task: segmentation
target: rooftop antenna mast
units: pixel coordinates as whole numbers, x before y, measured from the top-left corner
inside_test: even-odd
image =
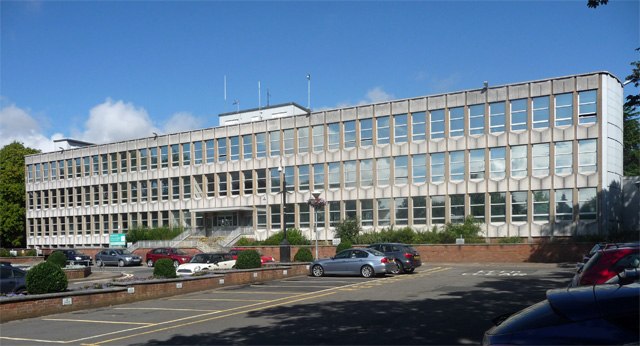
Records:
[[[225,109],[225,113],[227,110],[227,88],[226,75],[224,75],[224,97]]]
[[[269,107],[270,103],[270,97],[271,95],[269,90],[267,87],[267,107]]]
[[[262,82],[258,81],[258,108],[260,111],[261,107],[261,83]]]

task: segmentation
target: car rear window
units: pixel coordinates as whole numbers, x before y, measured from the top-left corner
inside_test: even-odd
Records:
[[[597,251],[582,268],[581,272],[585,272],[587,271],[597,263],[602,255],[602,251]]]

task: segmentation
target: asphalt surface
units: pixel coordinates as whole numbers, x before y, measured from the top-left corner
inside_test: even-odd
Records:
[[[573,265],[523,264],[427,264],[411,274],[366,279],[357,277],[320,277],[301,276],[255,285],[236,286],[105,308],[80,311],[0,324],[0,345],[207,345],[233,344],[304,345],[329,344],[393,345],[402,344],[424,345],[481,344],[483,332],[491,327],[491,319],[501,314],[516,311],[544,299],[546,289],[566,287],[574,271]]]

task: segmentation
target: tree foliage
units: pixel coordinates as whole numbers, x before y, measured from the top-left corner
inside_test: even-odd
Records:
[[[346,241],[353,242],[362,230],[359,219],[357,218],[351,218],[343,220],[337,224],[335,230],[336,236],[342,240],[342,241]]]
[[[5,246],[22,247],[25,245],[26,202],[25,199],[25,156],[38,153],[38,150],[26,147],[21,143],[15,141],[0,149],[0,244]]]
[[[588,0],[588,2],[587,6],[590,8],[596,8],[601,5],[606,5],[608,2],[608,0]]]

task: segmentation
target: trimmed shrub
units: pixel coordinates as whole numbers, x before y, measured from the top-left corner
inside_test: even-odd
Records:
[[[153,276],[157,278],[177,278],[176,270],[171,259],[165,258],[160,259],[154,263],[154,267]]]
[[[60,268],[64,268],[66,266],[67,260],[66,256],[62,252],[58,251],[51,253],[48,257],[46,261],[50,263],[54,264],[60,267]]]
[[[255,250],[244,250],[239,253],[236,262],[235,269],[246,269],[261,268],[261,258],[259,253]]]
[[[287,239],[290,245],[310,245],[310,241],[304,236],[300,230],[295,228],[290,228],[292,229],[287,229]],[[284,238],[283,232],[278,232],[263,241],[261,245],[280,245],[280,244]]]
[[[313,261],[313,257],[311,253],[310,249],[305,247],[306,248],[300,248],[297,252],[294,257],[294,262],[309,262]]]
[[[9,250],[5,248],[0,248],[0,257],[9,257],[11,256]]]
[[[68,280],[64,272],[59,265],[47,261],[40,263],[33,267],[27,272],[26,279],[26,287],[29,294],[39,294],[61,292],[65,291],[68,286]]]
[[[514,236],[510,237],[507,237],[498,239],[498,243],[501,244],[518,244],[522,243],[522,238],[521,238],[518,236]]]
[[[352,247],[352,243],[349,241],[341,241],[339,245],[336,248],[336,254],[339,252]]]
[[[141,240],[169,240],[173,239],[179,235],[183,232],[183,228],[177,227],[163,227],[155,228],[137,227],[128,230],[126,234],[126,241],[129,242],[134,243]]]
[[[250,238],[242,237],[244,238],[240,238],[235,244],[235,246],[256,246],[260,245],[260,242],[257,241],[251,238]]]
[[[337,224],[335,230],[336,236],[342,240],[340,241],[345,241],[354,242],[357,236],[361,233],[362,229],[360,226],[360,222],[357,217],[353,218],[346,219]]]
[[[34,257],[32,256],[37,256],[37,251],[34,249],[29,249],[23,252],[23,256],[29,256]]]

